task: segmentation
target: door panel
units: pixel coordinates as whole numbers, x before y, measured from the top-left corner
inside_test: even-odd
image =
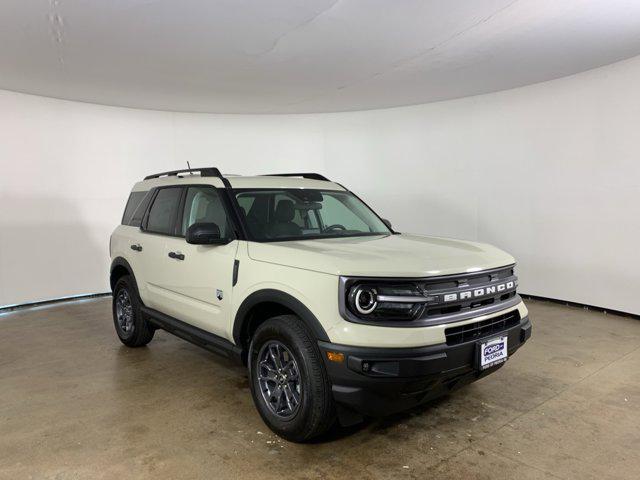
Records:
[[[164,273],[167,240],[176,234],[176,221],[178,216],[181,197],[183,192],[183,187],[164,187],[158,189],[148,213],[142,222],[142,231],[140,235],[142,250],[140,257],[140,270],[144,290],[141,295],[146,305],[165,313],[166,299],[158,289],[162,277]]]
[[[139,266],[140,278],[138,279],[141,297],[146,306],[164,312],[166,305],[163,296],[159,294],[158,287],[163,271],[167,267],[164,256],[166,255],[166,241],[167,237],[160,235],[143,232],[139,235],[140,245],[144,248],[139,257]]]
[[[165,245],[161,271],[158,278],[158,284],[152,286],[156,297],[162,305],[162,312],[202,329],[226,338],[231,314],[232,286],[233,267],[239,241],[233,241],[226,245],[190,245],[182,238],[167,238]],[[185,256],[183,260],[168,257],[170,252],[179,253]]]

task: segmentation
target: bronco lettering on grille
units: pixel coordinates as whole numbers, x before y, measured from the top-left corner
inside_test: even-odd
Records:
[[[503,283],[461,292],[451,293],[444,294],[444,302],[451,302],[453,301],[469,299],[481,297],[511,290],[516,287],[516,281],[509,281],[504,283]]]

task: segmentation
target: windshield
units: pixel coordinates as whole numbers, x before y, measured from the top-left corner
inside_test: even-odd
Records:
[[[257,241],[298,240],[316,238],[328,238],[369,235],[387,235],[392,233],[382,221],[361,201],[354,195],[348,192],[301,189],[267,189],[239,190],[234,191],[247,227],[252,238]]]

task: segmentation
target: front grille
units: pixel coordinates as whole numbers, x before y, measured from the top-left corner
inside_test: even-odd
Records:
[[[456,314],[469,313],[474,310],[482,308],[492,308],[496,310],[503,308],[502,304],[516,297],[517,278],[514,272],[514,266],[470,274],[464,274],[438,279],[428,279],[421,285],[421,289],[428,295],[436,295],[439,301],[428,306],[422,314],[422,318],[431,320],[442,319]],[[498,289],[499,287],[510,283],[511,287]],[[474,292],[473,297],[469,296],[469,292]],[[453,295],[454,300],[446,300]]]
[[[487,320],[466,324],[461,326],[452,327],[445,329],[446,345],[456,345],[490,336],[504,331],[519,324],[520,320],[520,316],[518,310],[513,311]]]

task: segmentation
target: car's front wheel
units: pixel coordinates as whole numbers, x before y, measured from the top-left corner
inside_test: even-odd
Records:
[[[264,421],[275,433],[291,441],[302,442],[325,432],[335,421],[335,411],[330,385],[320,352],[313,336],[298,318],[292,315],[284,315],[269,319],[258,328],[253,336],[249,352],[249,361],[252,393],[255,405]]]

